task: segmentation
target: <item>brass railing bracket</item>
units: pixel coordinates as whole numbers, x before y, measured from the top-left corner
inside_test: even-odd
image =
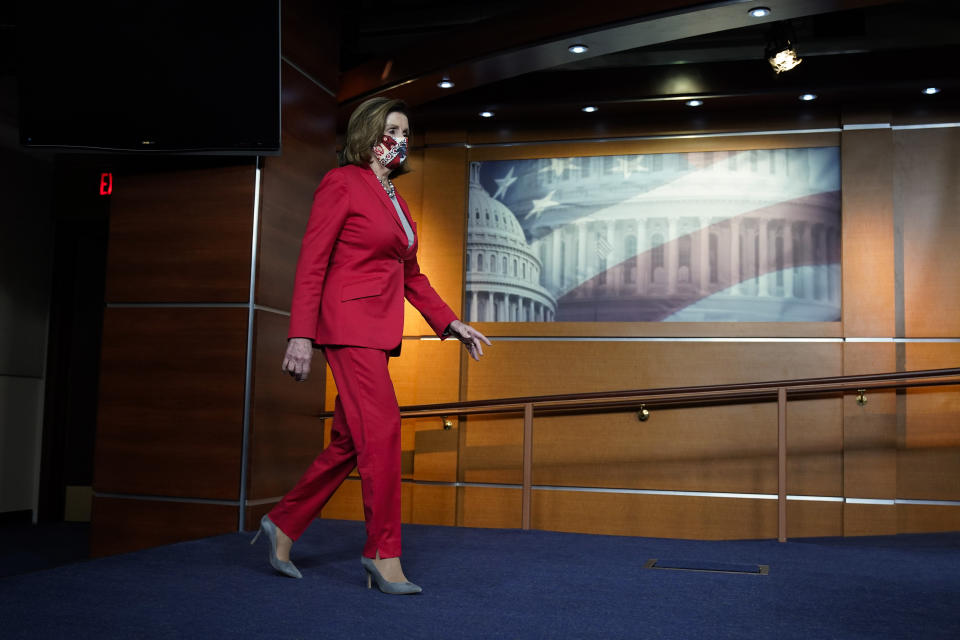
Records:
[[[637,414],[638,421],[645,422],[650,418],[650,411],[646,408],[644,404],[641,404]]]
[[[453,426],[453,421],[448,418],[447,416],[442,416],[442,425],[444,430],[451,430]]]
[[[857,390],[857,394],[856,401],[859,406],[865,406],[867,403],[866,393],[866,389],[862,388]]]

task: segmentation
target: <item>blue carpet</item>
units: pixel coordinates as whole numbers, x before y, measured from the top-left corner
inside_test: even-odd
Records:
[[[0,578],[46,569],[87,559],[89,548],[89,523],[61,522],[40,525],[24,524],[8,524],[0,525]]]
[[[364,535],[363,523],[323,520],[315,522],[294,548],[294,560],[304,574],[303,581],[276,576],[266,563],[266,544],[248,545],[251,535],[230,534],[0,579],[0,637],[6,638],[484,638],[844,638],[960,638],[960,533],[869,538],[809,539],[781,544],[774,541],[693,541],[404,525],[404,569],[426,591],[420,596],[396,597],[367,590],[358,558]],[[683,558],[687,564],[770,565],[770,575],[758,575],[643,569],[651,558]]]

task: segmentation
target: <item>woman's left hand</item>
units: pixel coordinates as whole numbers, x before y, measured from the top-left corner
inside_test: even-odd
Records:
[[[460,340],[465,346],[473,359],[478,361],[483,354],[481,342],[489,346],[493,343],[480,332],[470,326],[465,324],[459,320],[454,320],[448,326],[446,332],[447,334]]]

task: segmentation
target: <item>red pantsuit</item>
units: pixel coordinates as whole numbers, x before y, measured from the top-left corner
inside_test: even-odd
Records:
[[[398,355],[402,336],[404,298],[413,303],[439,337],[457,315],[440,299],[418,267],[416,229],[404,200],[397,198],[416,238],[410,247],[394,206],[371,169],[350,165],[328,172],[318,187],[298,262],[291,313],[289,337],[307,337],[324,350],[338,389],[331,441],[295,486],[269,514],[272,521],[292,539],[296,540],[354,467],[359,467],[368,539],[362,553],[369,558],[400,556],[400,421],[397,402],[387,370],[388,355]]]

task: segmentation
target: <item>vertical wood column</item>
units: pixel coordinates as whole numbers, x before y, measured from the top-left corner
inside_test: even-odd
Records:
[[[890,338],[896,335],[896,285],[893,198],[894,153],[889,113],[845,113],[841,145],[842,177],[842,246],[843,336],[849,340],[844,346],[844,374],[851,375],[897,370],[894,345],[889,342],[855,342],[859,338]],[[849,393],[844,398],[844,497],[844,535],[896,533],[896,506],[897,408],[896,392],[870,392],[867,406],[860,407]],[[810,295],[810,289],[804,288],[805,295]]]

